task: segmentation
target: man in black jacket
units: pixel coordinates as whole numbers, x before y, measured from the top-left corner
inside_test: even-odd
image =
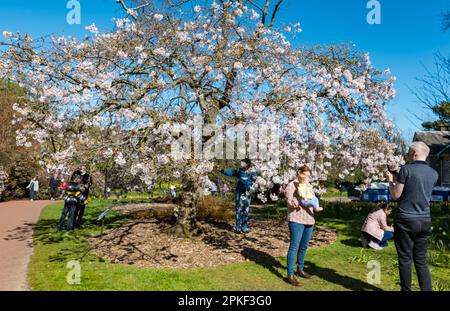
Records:
[[[64,196],[64,207],[60,217],[60,220],[58,226],[59,231],[65,229],[70,232],[74,231],[75,225],[75,221],[76,215],[80,205],[84,204],[84,196],[82,195],[81,184],[81,176],[74,173],[69,183]],[[65,223],[67,215],[68,217],[68,221],[67,226]]]
[[[414,142],[410,145],[408,156],[409,160],[409,164],[403,166],[397,176],[388,172],[389,185],[391,195],[394,199],[398,199],[398,206],[394,218],[394,238],[398,257],[401,287],[401,291],[411,291],[412,260],[414,262],[420,287],[422,291],[431,291],[432,287],[430,274],[428,266],[428,242],[431,236],[431,226],[430,203],[433,188],[438,180],[438,173],[425,162],[428,156],[430,149],[424,142]]]
[[[56,199],[58,187],[60,186],[60,181],[57,174],[53,174],[51,178],[49,183],[51,200],[55,200]]]

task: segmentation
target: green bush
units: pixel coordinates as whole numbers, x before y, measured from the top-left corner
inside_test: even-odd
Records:
[[[381,208],[382,203],[361,202],[330,202],[322,201],[321,205],[324,209],[323,213],[325,216],[340,215],[354,215],[356,214],[361,215],[366,214],[379,208]],[[449,202],[445,202],[443,203],[431,203],[430,207],[431,211],[432,217],[437,216],[435,217],[449,216]],[[393,202],[389,205],[395,210],[397,206],[397,203]]]
[[[3,194],[5,200],[29,198],[28,192],[26,188],[30,181],[32,177],[38,175],[39,170],[36,164],[33,163],[33,161],[24,157],[19,157],[21,158],[16,159],[9,169],[8,173],[9,177],[6,184],[6,188]],[[39,180],[40,186],[39,193],[42,194],[46,189],[45,184],[43,180]],[[37,199],[41,198],[39,195]]]

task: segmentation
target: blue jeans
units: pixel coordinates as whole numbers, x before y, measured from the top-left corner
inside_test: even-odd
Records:
[[[29,191],[30,195],[30,199],[34,200],[36,197],[36,191],[33,189],[31,187]]]
[[[299,200],[299,204],[305,207],[312,207],[313,209],[317,209],[319,206],[319,199],[318,201],[317,197],[315,197],[310,199],[304,200]]]
[[[393,239],[394,237],[394,232],[390,231],[384,231],[384,234],[381,240],[376,239],[376,238],[369,234],[365,232],[363,232],[366,237],[369,241],[373,241],[379,244],[379,246],[383,247],[387,247],[388,246],[388,242],[386,241]]]
[[[388,246],[388,242],[386,241],[393,239],[394,237],[394,232],[390,231],[384,231],[384,233],[383,237],[380,242],[379,240],[379,245],[383,247],[387,247]]]
[[[294,274],[294,268],[297,256],[297,268],[300,270],[304,268],[304,261],[307,249],[313,232],[314,226],[312,225],[305,225],[293,222],[289,222],[290,236],[290,243],[288,252],[287,257],[287,267],[288,275],[290,276]]]
[[[74,202],[65,202],[58,226],[58,229],[61,230],[67,229],[69,231],[73,231],[75,226],[76,215],[77,211],[77,204]],[[65,221],[68,214],[68,222],[66,227],[65,225]]]
[[[241,196],[246,194],[238,191],[236,194],[236,230],[239,231],[242,229],[243,231],[247,231],[248,229],[248,217],[250,209],[251,198],[248,194],[243,200]]]

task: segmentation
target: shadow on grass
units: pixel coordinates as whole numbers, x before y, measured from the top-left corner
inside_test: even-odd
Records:
[[[315,276],[320,278],[325,281],[339,285],[347,289],[354,291],[365,291],[369,290],[376,291],[381,291],[382,289],[360,280],[349,276],[342,275],[338,273],[334,269],[321,267],[314,264],[315,263],[308,262],[307,265],[308,272]]]
[[[319,224],[322,224],[329,228],[334,228],[338,230],[338,232],[347,236],[354,238],[359,239],[361,235],[361,228],[364,222],[364,218],[356,217],[355,219],[339,218],[333,218],[317,216],[315,221]]]
[[[361,248],[362,246],[361,240],[360,239],[352,238],[348,238],[350,239],[346,239],[339,241],[343,244],[350,247],[354,247]]]
[[[246,258],[267,269],[272,273],[281,279],[285,276],[281,274],[279,270],[281,269],[285,270],[287,268],[278,261],[278,260],[269,254],[262,251],[247,247],[242,250],[242,255]]]
[[[368,290],[377,291],[381,291],[382,289],[355,278],[339,274],[335,269],[320,267],[313,263],[307,261],[306,265],[309,273],[327,282],[336,284],[353,291],[364,291]],[[246,258],[265,268],[282,280],[286,277],[279,271],[281,270],[286,271],[286,266],[282,264],[274,257],[264,252],[251,248],[245,247],[242,252],[242,255]]]
[[[55,219],[41,219],[35,227],[34,236],[34,241],[44,244],[50,244],[64,242],[62,241],[67,240],[68,233],[65,231],[59,231],[57,228],[59,222],[59,218]],[[100,234],[101,227],[101,223],[96,220],[99,215],[93,215],[87,214],[83,219],[83,224],[82,228],[76,229],[74,233],[77,237],[89,236],[93,230],[97,230]],[[116,215],[111,215],[106,218],[104,226],[104,230],[110,229],[116,226],[116,223],[125,220],[126,216],[118,214]],[[73,235],[71,232],[69,236]]]

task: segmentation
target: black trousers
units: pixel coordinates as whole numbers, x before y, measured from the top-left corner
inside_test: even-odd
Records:
[[[68,221],[66,229],[69,231],[73,231],[75,226],[75,219],[76,215],[77,205],[75,202],[66,202],[63,209],[58,226],[59,231],[60,230],[64,230],[66,218],[68,214]]]
[[[52,199],[55,199],[57,194],[57,188],[55,188],[51,187],[50,190],[50,194]]]
[[[401,287],[401,291],[411,291],[412,263],[414,260],[414,263],[420,287],[422,291],[431,291],[432,289],[431,278],[428,266],[428,243],[431,236],[431,220],[394,220],[394,228],[395,232],[394,239],[398,257],[399,268]]]
[[[75,225],[76,227],[80,227],[82,224],[84,214],[85,210],[85,205],[84,203],[80,203],[79,205],[78,203],[75,213]]]
[[[90,190],[88,189],[82,193],[84,198],[84,200],[79,203],[75,213],[75,225],[76,227],[80,227],[82,225],[83,221],[83,217],[85,212],[86,202],[89,196],[90,192]]]

